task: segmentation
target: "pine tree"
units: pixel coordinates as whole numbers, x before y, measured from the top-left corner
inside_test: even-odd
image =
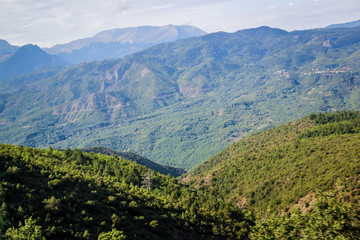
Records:
[[[142,177],[142,186],[143,188],[147,188],[150,193],[152,189],[151,175],[151,171],[149,169]]]

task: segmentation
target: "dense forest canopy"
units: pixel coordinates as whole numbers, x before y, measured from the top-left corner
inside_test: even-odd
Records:
[[[208,160],[187,174],[185,179],[195,186],[202,188],[209,188],[216,191],[228,201],[240,206],[265,212],[268,208],[275,210],[283,209],[288,206],[295,203],[301,198],[306,196],[309,192],[317,190],[325,191],[333,188],[337,180],[345,177],[354,176],[360,173],[360,112],[344,111],[342,112],[312,114],[305,118],[274,128],[258,133],[239,141]]]
[[[1,238],[8,239],[278,239],[360,239],[360,154],[358,149],[360,138],[360,112],[344,111],[345,112],[312,114],[307,117],[248,137],[234,144],[184,176],[182,181],[156,172],[129,160],[92,152],[86,153],[76,149],[72,150],[40,149],[0,144],[0,228]]]
[[[31,234],[37,239],[109,239],[105,236],[125,235],[127,239],[208,239],[218,235],[220,239],[247,236],[251,222],[241,210],[217,198],[210,192],[199,191],[183,184],[174,178],[162,175],[136,163],[116,157],[92,153],[84,153],[77,149],[73,150],[54,150],[50,148],[46,150],[0,144],[0,175],[1,227],[2,234],[15,239],[31,239],[26,237],[18,238],[21,234]],[[146,188],[142,188],[145,174],[151,174],[151,192]]]

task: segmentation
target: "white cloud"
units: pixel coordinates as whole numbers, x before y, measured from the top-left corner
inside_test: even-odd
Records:
[[[293,0],[294,4],[290,9],[288,6],[279,7],[244,13],[240,15],[238,14],[229,15],[225,17],[219,18],[213,21],[212,30],[223,25],[223,30],[231,32],[246,28],[256,27],[264,25],[288,30],[288,31],[324,27],[331,24],[359,20],[360,18],[358,14],[360,11],[360,1],[356,0],[345,0],[341,1],[335,0],[329,0],[325,1],[309,1],[305,3],[297,3]],[[204,25],[198,25],[201,27]]]

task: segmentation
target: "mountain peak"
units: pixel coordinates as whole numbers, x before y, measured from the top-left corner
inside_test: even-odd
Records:
[[[26,44],[18,49],[14,54],[10,60],[12,61],[16,60],[17,61],[21,59],[21,61],[31,61],[31,59],[36,58],[49,58],[52,56],[43,51],[39,46],[32,44]]]
[[[21,47],[16,51],[14,57],[15,55],[28,54],[35,54],[37,53],[42,54],[46,54],[39,46],[32,44],[27,44]]]
[[[0,49],[8,47],[11,47],[11,45],[5,40],[0,39]]]
[[[76,63],[93,61],[106,59],[109,58],[119,58],[132,53],[143,50],[160,43],[171,42],[181,39],[205,35],[207,33],[200,29],[192,26],[185,25],[177,26],[169,24],[170,25],[158,26],[145,26],[122,28],[118,28],[102,31],[91,37],[77,40],[64,44],[57,45],[47,50],[48,53],[57,55],[71,62]]]
[[[289,33],[288,32],[284,30],[276,28],[272,28],[267,26],[262,26],[260,27],[254,28],[242,30],[241,30],[235,33],[240,34],[245,34],[254,37],[264,36],[268,36],[272,37],[285,35]]]
[[[3,81],[22,74],[40,70],[46,68],[56,66],[63,66],[68,64],[64,60],[58,57],[48,54],[42,50],[39,46],[31,44],[26,44],[18,49],[14,54],[1,65],[0,70],[0,80]]]
[[[162,43],[163,42],[173,41],[184,38],[204,35],[207,33],[198,28],[186,25],[178,26],[173,25],[169,24],[170,25],[158,26],[146,26],[123,28],[117,28],[103,31],[99,33],[94,36],[92,42],[116,42],[136,44],[142,44],[150,42]]]
[[[39,46],[35,44],[25,44],[27,45],[23,45],[23,46],[19,48],[26,49],[37,49],[41,50]]]
[[[14,46],[10,44],[5,40],[0,39],[0,63],[4,62],[5,61],[11,57],[12,55],[19,47],[15,46]]]

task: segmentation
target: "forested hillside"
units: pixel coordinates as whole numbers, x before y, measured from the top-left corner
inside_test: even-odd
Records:
[[[139,164],[151,169],[162,174],[167,175],[169,174],[174,177],[178,177],[184,173],[186,172],[183,169],[175,167],[163,165],[158,164],[146,158],[131,152],[119,152],[103,147],[91,147],[89,148],[81,149],[81,151],[86,152],[90,152],[99,153],[112,156],[116,156],[129,160],[134,161]]]
[[[219,32],[203,36],[155,46],[139,53],[121,59],[81,64],[29,83],[20,79],[16,79],[17,87],[7,84],[11,91],[0,94],[0,141],[5,143],[46,148],[50,145],[55,148],[82,148],[96,146],[105,146],[116,151],[130,151],[165,165],[175,165],[187,169],[191,169],[231,144],[253,133],[297,119],[315,112],[333,111],[346,109],[359,110],[360,102],[360,28],[319,29],[291,32],[265,27],[229,33]]]
[[[359,153],[360,139],[360,112],[345,111],[331,114],[312,114],[308,117],[245,138],[207,161],[186,176],[183,182],[160,174],[135,163],[115,156],[102,155],[98,153],[84,153],[77,149],[71,150],[38,149],[0,144],[0,238],[5,239],[184,239],[289,239],[360,239],[360,157]]]
[[[0,219],[1,235],[11,239],[153,239],[221,239],[247,237],[251,221],[246,218],[241,210],[217,198],[210,192],[198,191],[179,182],[175,179],[155,172],[133,162],[116,157],[92,153],[84,153],[76,149],[62,151],[50,149],[46,150],[0,144],[0,200],[1,204]]]
[[[234,204],[241,208],[253,209],[259,212],[285,210],[303,198],[311,199],[311,195],[317,191],[327,191],[333,189],[342,182],[353,181],[352,188],[355,203],[359,205],[359,186],[355,179],[359,179],[360,169],[360,112],[345,111],[336,113],[312,114],[308,117],[252,135],[234,144],[208,160],[192,171],[187,174],[184,180],[201,189],[210,189],[226,199],[226,201]]]

